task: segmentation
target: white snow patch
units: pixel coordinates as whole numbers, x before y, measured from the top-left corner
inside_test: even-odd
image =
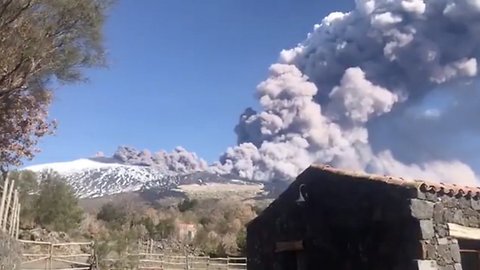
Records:
[[[241,180],[233,179],[229,181],[231,181],[231,182],[239,184],[247,184],[247,182]]]
[[[29,166],[24,168],[26,170],[30,170],[35,172],[39,172],[47,170],[52,170],[62,174],[68,173],[77,172],[85,170],[105,168],[110,168],[124,166],[129,166],[117,163],[104,163],[95,161],[88,159],[77,159],[77,160],[66,162],[51,163],[36,165]]]

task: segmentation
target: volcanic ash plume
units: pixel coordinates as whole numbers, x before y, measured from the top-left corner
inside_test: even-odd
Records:
[[[177,147],[171,152],[160,151],[153,154],[147,150],[140,151],[134,148],[125,146],[120,146],[116,151],[113,156],[114,159],[124,164],[155,167],[165,172],[170,171],[177,173],[188,173],[198,171],[203,171],[208,169],[207,162],[200,158],[194,153],[188,151],[181,147]]]
[[[262,111],[246,109],[235,129],[238,136],[238,145],[227,150],[216,165],[218,170],[236,173],[240,176],[262,180],[274,179],[291,179],[313,162],[319,162],[342,168],[410,177],[475,184],[477,178],[472,168],[464,162],[472,163],[472,150],[467,147],[452,147],[448,145],[460,145],[459,138],[472,138],[479,130],[472,116],[480,112],[480,99],[471,99],[476,95],[477,59],[480,54],[480,0],[356,0],[356,9],[348,13],[332,13],[322,20],[301,44],[292,49],[283,51],[278,62],[270,67],[270,76],[257,86],[258,96]],[[462,120],[466,126],[459,127]]]

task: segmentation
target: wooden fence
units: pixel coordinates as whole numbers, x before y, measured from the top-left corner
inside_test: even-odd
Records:
[[[36,241],[18,240],[23,247],[21,270],[83,270],[96,269],[97,263],[94,251],[94,242],[60,243],[42,242]],[[213,258],[206,256],[180,255],[170,255],[158,253],[147,253],[129,253],[127,257],[136,264],[133,269],[142,270],[246,270],[246,258],[240,257]],[[122,268],[115,268],[116,259],[106,259],[102,261],[108,265],[104,270],[125,270]]]
[[[235,257],[215,258],[204,256],[180,255],[180,256],[150,253],[141,253],[137,254],[128,254],[128,256],[137,265],[134,269],[143,270],[217,270],[246,270],[246,258],[242,257]],[[105,262],[115,263],[116,259],[106,259]],[[112,266],[106,269],[117,269]],[[122,268],[117,270],[123,270]]]
[[[44,242],[23,240],[19,240],[19,243],[23,245],[24,252],[22,255],[22,270],[87,270],[92,269],[95,264],[94,243],[92,242],[81,242],[59,243]]]
[[[135,269],[142,270],[246,270],[246,263],[247,259],[244,257],[231,257],[215,258],[207,256],[196,256],[185,253],[185,255],[175,255],[158,252],[157,245],[153,239],[145,242],[141,240],[138,244],[138,251],[135,253],[127,253],[128,260],[135,263]],[[113,266],[117,260],[113,259],[107,259],[103,261],[111,265],[105,269],[118,269]]]
[[[18,239],[19,227],[19,222],[21,205],[19,201],[19,196],[18,191],[15,187],[15,181],[10,181],[8,177],[4,180],[3,186],[0,186],[1,199],[0,204],[0,228],[2,232],[7,233],[14,238]]]

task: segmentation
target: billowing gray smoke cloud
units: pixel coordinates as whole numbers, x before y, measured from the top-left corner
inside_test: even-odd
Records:
[[[475,81],[478,76],[478,58],[480,54],[480,0],[356,0],[356,9],[348,13],[332,13],[321,21],[301,44],[292,49],[283,51],[278,62],[270,67],[270,76],[258,86],[258,96],[262,110],[258,112],[251,109],[246,110],[235,130],[238,136],[238,145],[227,150],[213,169],[222,172],[233,172],[241,176],[260,180],[293,178],[311,163],[320,162],[342,168],[419,178],[475,184],[477,176],[469,165],[461,162],[467,155],[467,149],[457,151],[452,147],[444,147],[453,139],[465,135],[464,130],[478,132],[480,128],[474,121],[464,120],[465,127],[458,124],[463,119],[471,119],[480,111],[475,93]],[[448,97],[444,100],[456,102],[439,108],[428,108],[427,104],[439,105],[439,101],[434,102],[433,96]],[[456,90],[465,94],[450,94]]]
[[[125,164],[143,166],[150,166],[155,167],[162,171],[167,172],[169,171],[177,173],[188,173],[196,171],[204,171],[208,169],[207,162],[200,158],[194,153],[188,151],[181,147],[177,147],[171,152],[161,151],[153,154],[146,150],[140,151],[134,148],[125,146],[120,146],[113,156],[114,159]]]

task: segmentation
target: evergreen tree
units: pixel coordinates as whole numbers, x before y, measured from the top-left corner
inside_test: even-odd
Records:
[[[127,214],[125,210],[118,205],[116,205],[112,203],[105,203],[101,208],[97,215],[97,219],[100,220],[104,221],[111,229],[120,229],[127,221]]]
[[[42,181],[40,185],[38,196],[35,202],[35,210],[36,214],[35,219],[36,223],[44,227],[54,230],[67,232],[78,227],[82,219],[83,213],[82,209],[78,206],[78,201],[72,189],[59,175],[51,173],[44,179]]]

